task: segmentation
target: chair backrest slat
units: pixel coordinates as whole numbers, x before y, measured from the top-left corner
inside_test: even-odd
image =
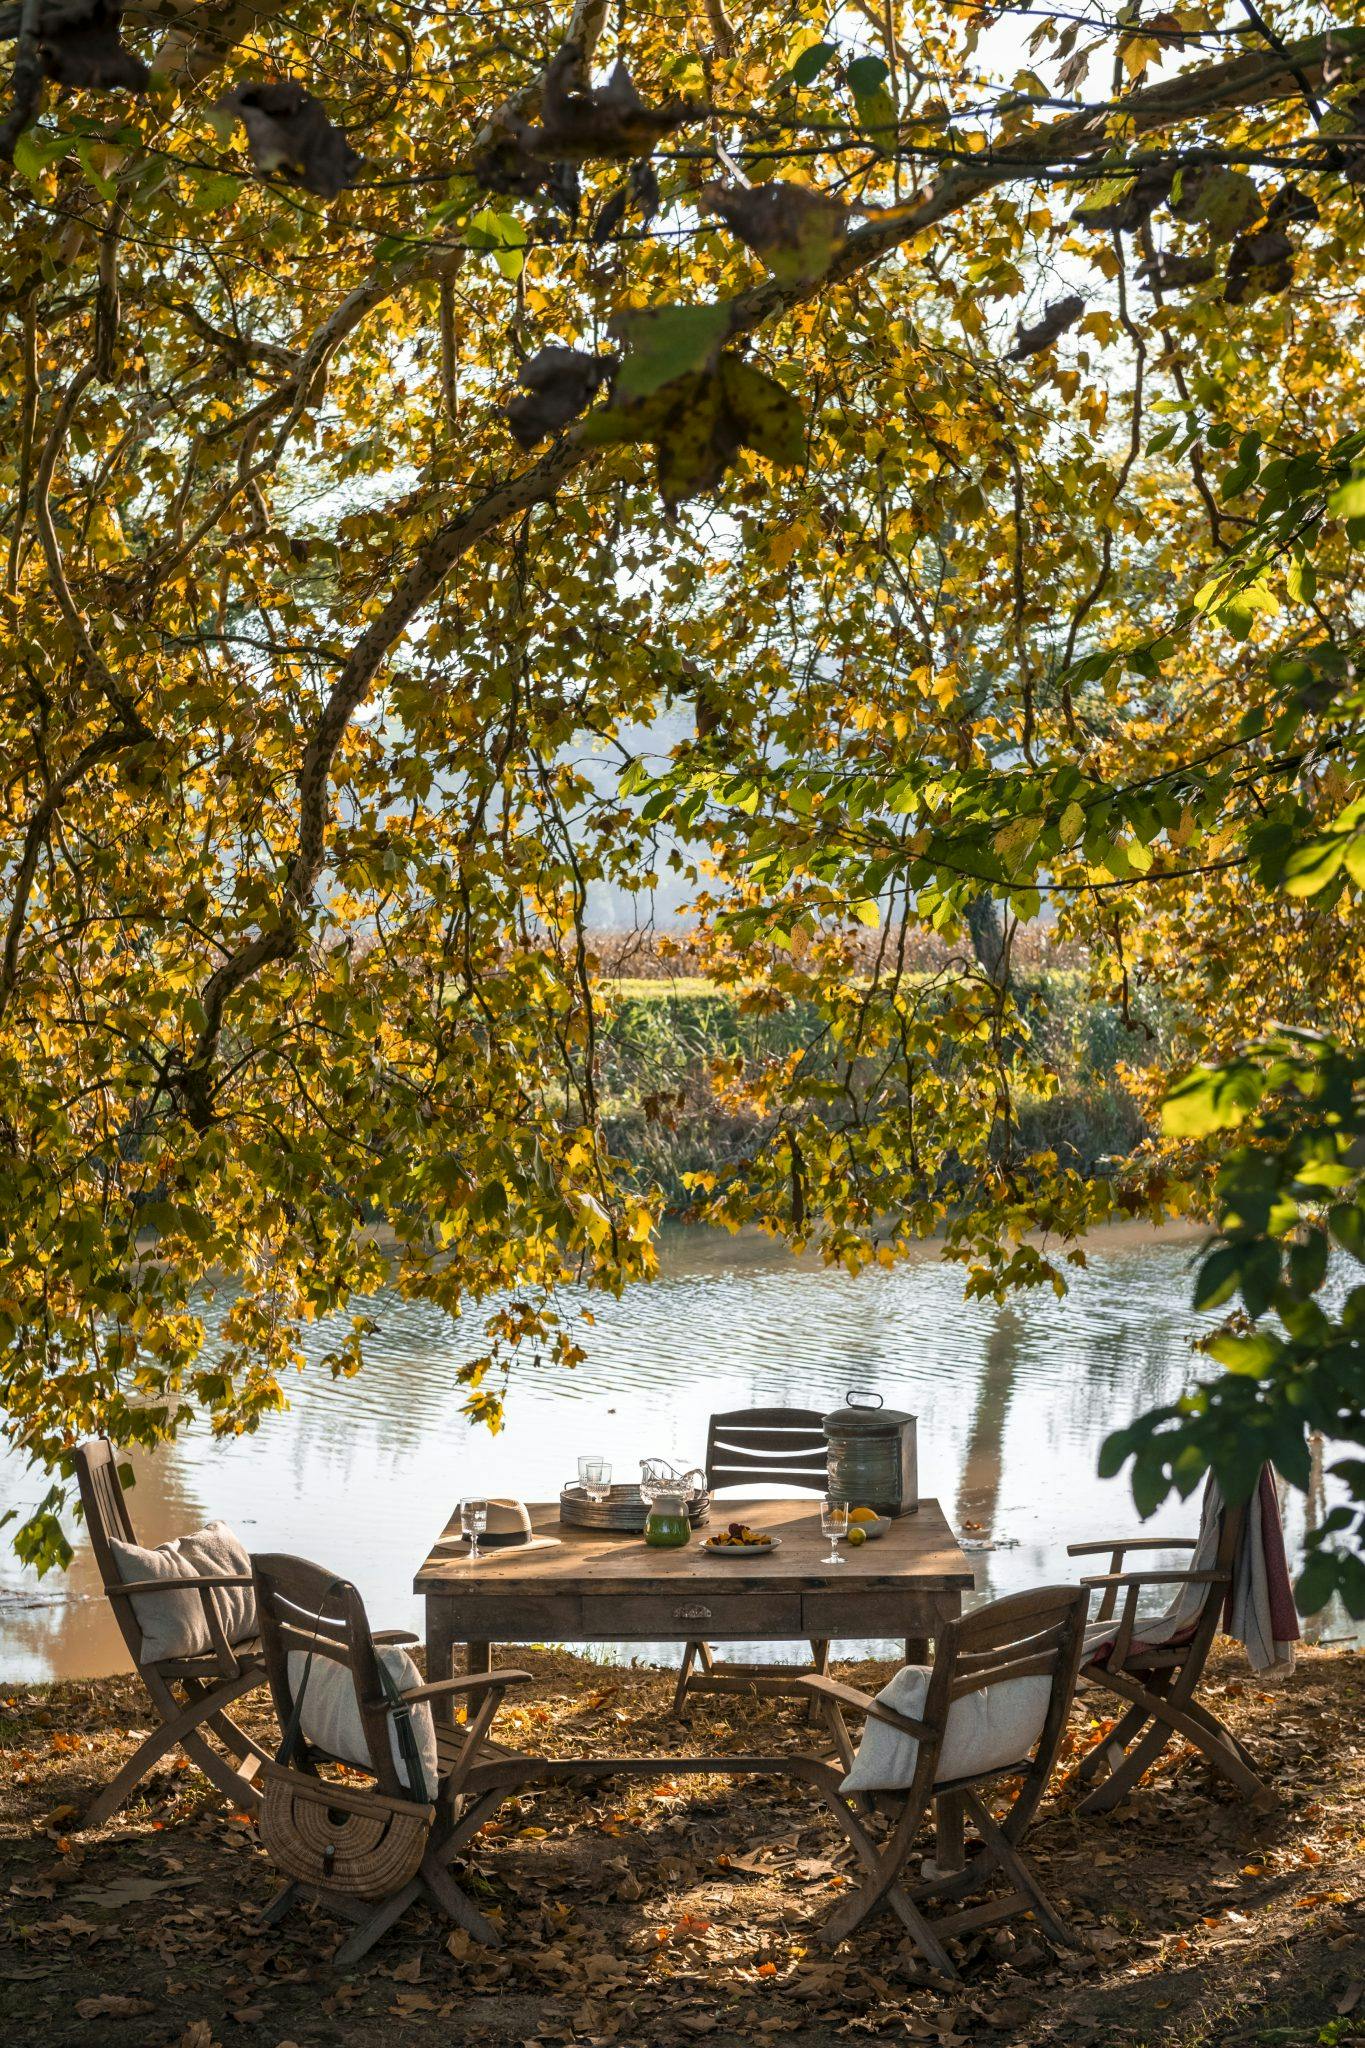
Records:
[[[949,1710],[953,1703],[989,1686],[1029,1677],[1048,1677],[1051,1681],[1048,1703],[1033,1755],[1004,1829],[1013,1841],[1018,1838],[1041,1797],[1059,1747],[1079,1668],[1089,1595],[1081,1587],[1053,1586],[1001,1599],[945,1625],[939,1637],[922,1713],[923,1721],[939,1732],[934,1742],[923,1743],[914,1787],[924,1795],[932,1784]]]
[[[92,1553],[106,1592],[122,1584],[111,1547],[111,1541],[137,1542],[120,1478],[113,1444],[103,1436],[80,1443],[74,1454],[75,1472]],[[125,1642],[136,1664],[142,1664],[143,1636],[130,1599],[120,1597],[110,1602]]]
[[[252,1557],[263,1658],[281,1727],[289,1725],[296,1701],[288,1669],[289,1653],[314,1654],[349,1668],[369,1757],[369,1764],[383,1793],[399,1798],[411,1796],[399,1777],[393,1756],[384,1691],[366,1611],[356,1587],[320,1566],[286,1554],[259,1554]]]
[[[754,1484],[783,1486],[799,1490],[824,1491],[827,1475],[827,1446],[819,1410],[762,1408],[713,1414],[710,1420],[705,1469],[711,1492]]]

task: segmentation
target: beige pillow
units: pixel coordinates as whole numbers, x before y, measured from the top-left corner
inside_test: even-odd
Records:
[[[1036,1675],[1004,1680],[962,1696],[950,1705],[935,1783],[945,1783],[986,1773],[1020,1762],[1030,1754],[1042,1731],[1054,1683],[1051,1675]],[[914,1777],[919,1751],[918,1739],[903,1730],[869,1718],[852,1767],[840,1788],[847,1793],[908,1788]],[[931,1673],[929,1666],[907,1665],[897,1672],[876,1697],[911,1719],[921,1719]]]
[[[306,1651],[289,1650],[287,1662],[289,1687],[296,1701],[301,1687],[305,1695],[300,1728],[305,1740],[333,1757],[365,1769],[372,1767],[351,1668],[321,1654],[315,1654],[309,1668]],[[434,1799],[440,1778],[435,1732],[430,1704],[424,1701],[411,1704],[411,1723],[425,1782],[426,1798]],[[400,1693],[423,1684],[413,1659],[399,1646],[376,1646],[376,1655],[384,1664]],[[387,1716],[392,1757],[401,1784],[412,1792],[391,1714]]]
[[[246,1550],[229,1526],[220,1519],[195,1532],[153,1549],[111,1539],[111,1550],[120,1580],[126,1583],[147,1579],[170,1581],[204,1575],[251,1574],[251,1562]],[[152,1663],[198,1655],[214,1648],[200,1591],[133,1595],[131,1604],[143,1638],[141,1662]],[[249,1585],[211,1589],[210,1595],[227,1641],[237,1644],[256,1635],[257,1627],[254,1588]]]

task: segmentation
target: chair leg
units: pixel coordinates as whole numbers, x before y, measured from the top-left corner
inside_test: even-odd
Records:
[[[965,1851],[964,1836],[965,1806],[962,1794],[942,1793],[935,1799],[935,1847],[931,1870],[926,1862],[923,1875],[945,1878],[959,1873],[965,1868]]]
[[[139,1744],[133,1755],[100,1793],[76,1825],[76,1831],[92,1830],[103,1826],[122,1806],[153,1765],[177,1743],[177,1736],[162,1725],[150,1732]]]
[[[831,1949],[837,1948],[863,1921],[885,1905],[895,1912],[930,1966],[946,1978],[955,1979],[958,1973],[951,1959],[926,1918],[902,1888],[889,1855],[879,1860],[875,1875],[845,1899],[817,1931],[820,1942]]]
[[[438,1905],[474,1938],[490,1948],[501,1948],[504,1939],[494,1925],[469,1900],[436,1854],[428,1850],[420,1867],[421,1879]]]
[[[693,1642],[689,1642],[685,1645],[673,1702],[673,1713],[675,1717],[685,1718],[684,1711],[691,1673],[700,1645]]]
[[[252,1776],[250,1764],[272,1761],[272,1754],[258,1743],[225,1712],[216,1711],[208,1717],[213,1730],[240,1761],[243,1776]]]
[[[300,1887],[297,1881],[291,1880],[282,1886],[262,1912],[261,1917],[264,1923],[273,1925],[279,1922],[294,1904],[300,1892]]]
[[[239,1804],[254,1802],[259,1795],[248,1779],[225,1762],[197,1730],[226,1704],[260,1683],[254,1675],[222,1687],[196,1689],[192,1683],[188,1700],[181,1704],[166,1683],[147,1672],[148,1691],[161,1717],[160,1725],[149,1732],[109,1785],[99,1794],[78,1824],[78,1830],[94,1829],[105,1824],[118,1811],[155,1762],[178,1744],[227,1796]]]
[[[1131,1748],[1110,1776],[1076,1808],[1080,1815],[1112,1810],[1127,1795],[1178,1732],[1203,1754],[1208,1762],[1254,1804],[1264,1809],[1275,1804],[1275,1795],[1238,1753],[1230,1738],[1215,1717],[1191,1701],[1179,1705],[1152,1697],[1150,1705],[1153,1727]]]
[[[254,1808],[259,1801],[259,1789],[253,1782],[258,1760],[252,1755],[241,1769],[223,1758],[201,1734],[191,1732],[181,1737],[181,1746],[196,1766],[228,1800],[249,1809]]]
[[[1096,1741],[1077,1768],[1077,1777],[1081,1783],[1089,1783],[1100,1775],[1107,1763],[1111,1769],[1117,1767],[1114,1750],[1124,1751],[1140,1731],[1150,1716],[1145,1705],[1131,1705],[1106,1736]]]
[[[1059,1915],[1036,1879],[1029,1864],[994,1820],[982,1800],[974,1793],[966,1793],[963,1801],[970,1811],[973,1824],[993,1862],[1004,1871],[1015,1887],[1027,1899],[1035,1917],[1058,1945],[1078,1949],[1084,1946],[1079,1937]]]
[[[360,1960],[421,1894],[423,1889],[422,1881],[416,1878],[381,1902],[370,1916],[360,1924],[333,1957],[334,1965],[345,1968]]]
[[[1168,1724],[1153,1717],[1146,1733],[1130,1747],[1110,1772],[1076,1808],[1077,1814],[1086,1815],[1110,1811],[1124,1800],[1170,1742],[1172,1731]]]

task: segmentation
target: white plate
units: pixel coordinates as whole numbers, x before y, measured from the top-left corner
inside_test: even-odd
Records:
[[[760,1544],[720,1544],[708,1537],[701,1546],[708,1554],[727,1557],[753,1556],[766,1554],[780,1546],[782,1541],[780,1537],[770,1539]]]

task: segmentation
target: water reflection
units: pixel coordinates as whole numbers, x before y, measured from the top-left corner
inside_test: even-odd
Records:
[[[1040,1293],[1005,1306],[963,1301],[961,1273],[928,1255],[894,1271],[853,1277],[793,1259],[765,1241],[677,1231],[665,1242],[662,1279],[616,1303],[595,1301],[581,1336],[588,1358],[574,1373],[517,1368],[504,1432],[492,1438],[462,1417],[456,1366],[479,1347],[477,1336],[427,1306],[383,1295],[365,1372],[350,1382],[307,1371],[290,1388],[292,1407],[249,1438],[219,1445],[193,1431],[166,1456],[140,1462],[131,1505],[141,1541],[156,1543],[220,1514],[254,1547],[300,1552],[356,1579],[382,1624],[421,1626],[410,1580],[460,1493],[476,1491],[552,1499],[582,1450],[602,1451],[625,1476],[649,1453],[699,1463],[711,1410],[780,1403],[833,1408],[851,1386],[871,1386],[919,1416],[921,1491],[943,1501],[956,1526],[977,1521],[1014,1545],[977,1556],[978,1592],[992,1594],[1071,1575],[1065,1543],[1134,1526],[1125,1485],[1095,1478],[1096,1451],[1105,1431],[1180,1388],[1198,1320],[1190,1309],[1190,1237],[1101,1238],[1063,1303]],[[0,1554],[0,1673],[7,1679],[95,1675],[127,1664],[84,1547],[66,1578],[37,1582]],[[17,1461],[0,1462],[0,1497],[21,1505],[42,1489]],[[1193,1509],[1168,1504],[1148,1533],[1189,1533]],[[1303,1496],[1290,1495],[1290,1546],[1302,1542]],[[319,1326],[307,1346],[316,1361],[335,1339]]]

